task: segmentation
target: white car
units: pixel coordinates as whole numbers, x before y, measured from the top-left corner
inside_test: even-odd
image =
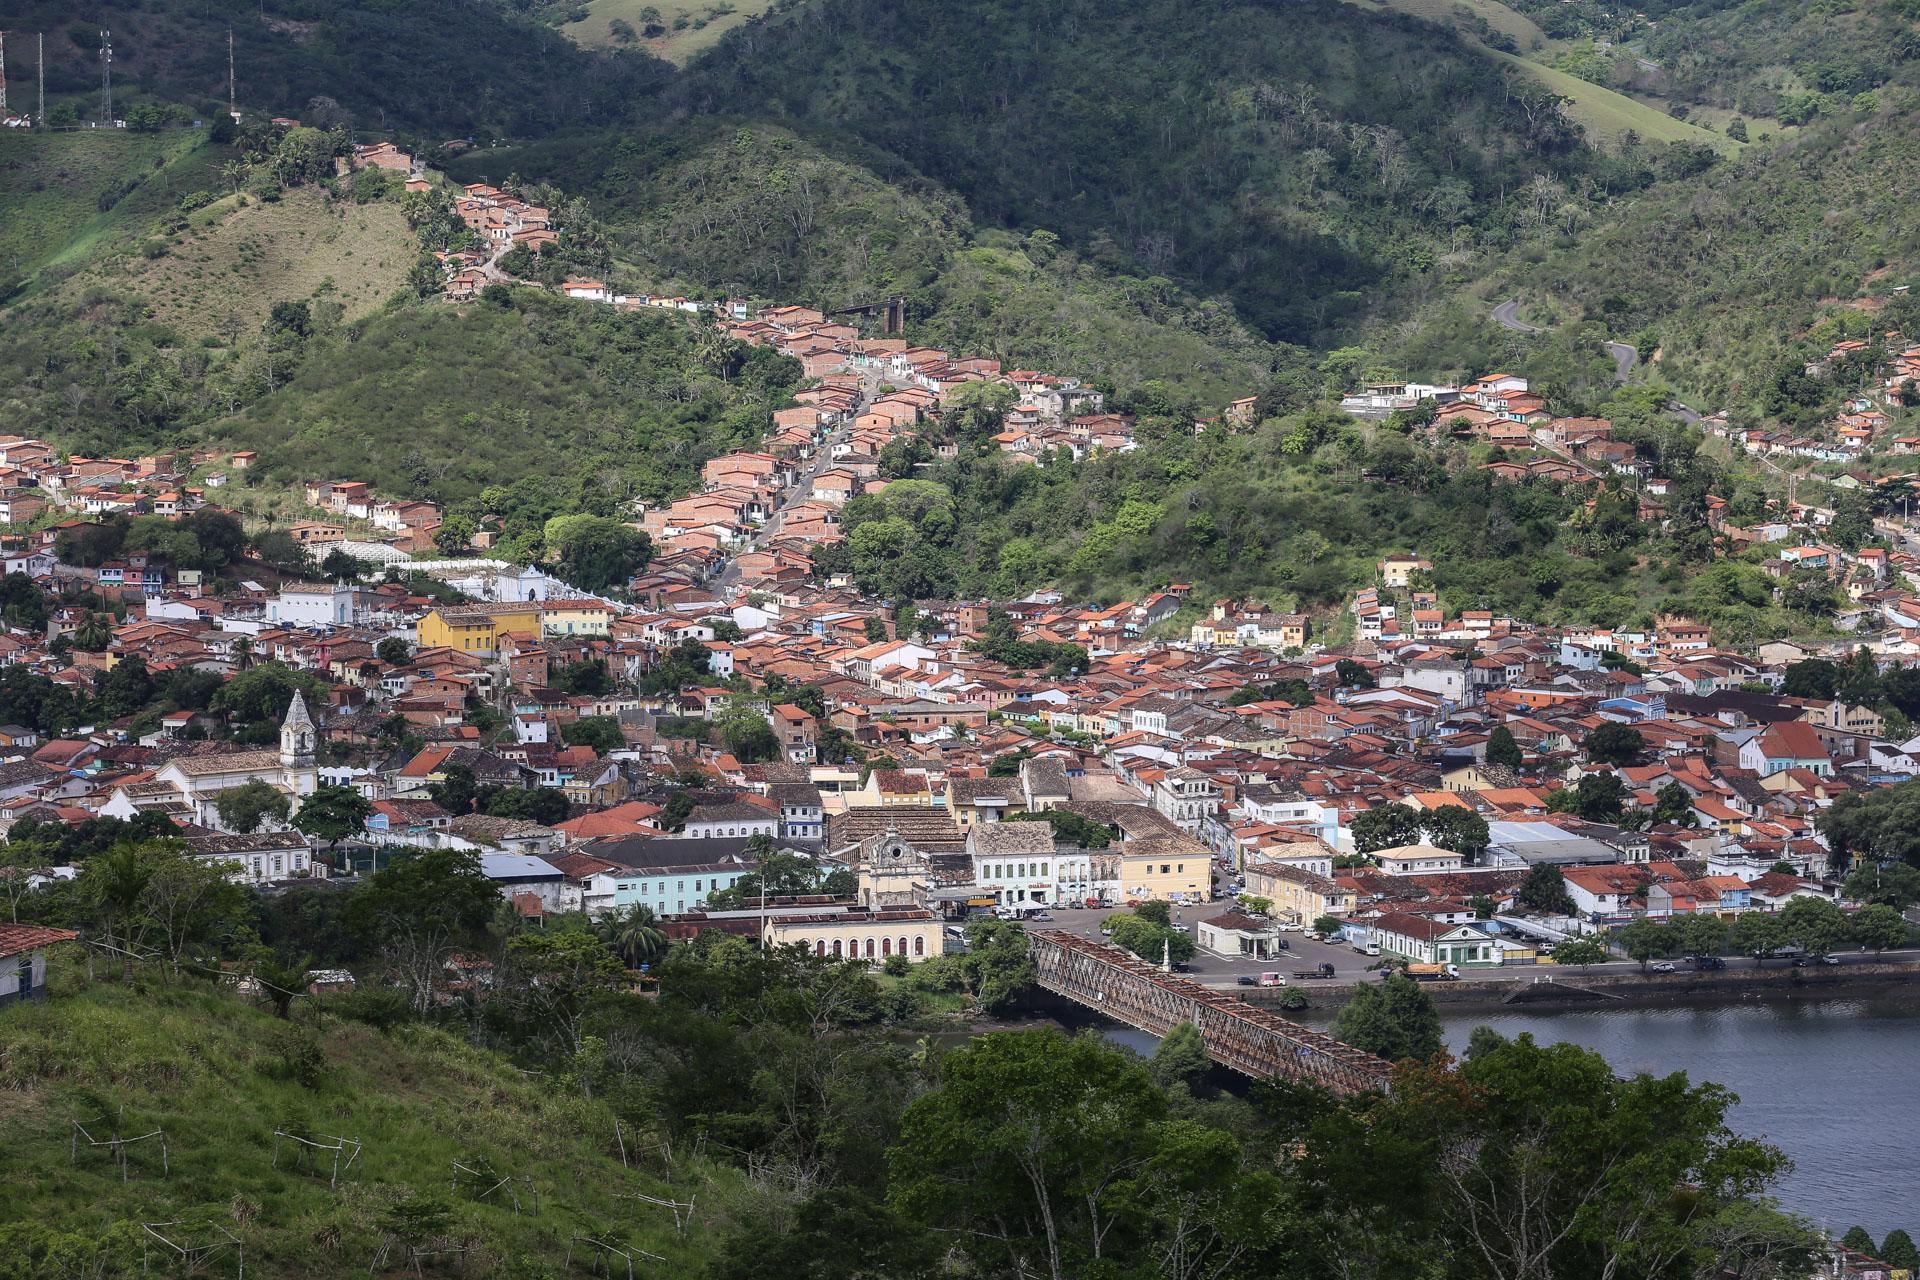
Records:
[[[1676,966],[1672,962],[1666,961],[1660,961],[1650,966],[1650,971],[1657,973],[1673,973],[1677,972]]]

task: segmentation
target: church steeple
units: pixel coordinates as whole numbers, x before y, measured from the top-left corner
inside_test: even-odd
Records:
[[[281,727],[280,736],[280,753],[282,765],[287,768],[311,769],[315,767],[315,745],[317,732],[302,694],[296,690]]]

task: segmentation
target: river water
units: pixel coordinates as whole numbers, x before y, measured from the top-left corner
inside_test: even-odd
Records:
[[[1722,1083],[1741,1098],[1730,1119],[1736,1131],[1775,1143],[1793,1158],[1795,1166],[1777,1189],[1783,1207],[1812,1219],[1836,1235],[1861,1224],[1878,1240],[1895,1227],[1920,1233],[1920,1001],[1864,998],[1775,1000],[1651,1009],[1538,1012],[1440,1010],[1450,1050],[1461,1052],[1473,1027],[1485,1023],[1509,1037],[1525,1032],[1544,1044],[1568,1040],[1601,1053],[1618,1073],[1686,1071],[1692,1080]],[[1109,1038],[1149,1054],[1155,1039],[1130,1028],[1112,1027]],[[1326,1016],[1314,1012],[1311,1024],[1324,1027]]]

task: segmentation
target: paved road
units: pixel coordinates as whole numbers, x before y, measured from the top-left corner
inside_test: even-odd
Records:
[[[1603,344],[1616,361],[1616,384],[1627,384],[1631,371],[1639,359],[1637,349],[1631,344],[1608,341]]]
[[[1517,299],[1511,299],[1494,306],[1492,317],[1496,323],[1511,331],[1525,333],[1537,333],[1544,332],[1541,328],[1529,325],[1518,320],[1516,314],[1518,304]]]
[[[1615,384],[1627,384],[1639,359],[1637,351],[1631,344],[1608,341],[1603,344],[1616,363]],[[1492,313],[1492,320],[1510,331],[1526,333],[1539,333],[1545,330],[1517,320],[1517,299],[1510,299],[1496,306]],[[1666,406],[1669,411],[1690,425],[1696,425],[1703,419],[1701,414],[1677,400],[1670,400]]]
[[[1291,949],[1275,961],[1229,959],[1199,950],[1182,976],[1209,986],[1238,986],[1237,977],[1275,970],[1285,973],[1291,986],[1294,970],[1312,969],[1323,963],[1334,963],[1337,983],[1376,980],[1379,972],[1368,969],[1380,959],[1360,954],[1348,946],[1307,941],[1300,933],[1283,934]],[[1472,979],[1528,982],[1544,974],[1623,976],[1641,972],[1637,961],[1614,961],[1583,970],[1571,967],[1564,969],[1548,964],[1465,971]],[[1114,910],[1055,910],[1053,922],[1033,922],[1030,928],[1063,930],[1100,940],[1100,925]],[[1878,958],[1870,953],[1840,952],[1843,965],[1879,962],[1920,963],[1920,952],[1888,952]],[[1186,926],[1229,910],[1232,902],[1225,900],[1209,905],[1177,909],[1177,922]],[[1756,967],[1751,957],[1725,957],[1728,970]],[[1786,960],[1771,960],[1765,967],[1776,970],[1789,967]],[[1692,972],[1692,965],[1675,959],[1676,968]]]

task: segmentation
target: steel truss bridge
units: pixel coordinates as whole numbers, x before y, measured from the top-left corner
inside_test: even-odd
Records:
[[[1164,973],[1122,949],[1056,930],[1029,933],[1029,948],[1042,987],[1111,1018],[1154,1035],[1163,1035],[1183,1021],[1195,1024],[1213,1060],[1257,1079],[1280,1075],[1317,1084],[1343,1095],[1388,1088],[1391,1068],[1385,1060],[1194,982]]]

